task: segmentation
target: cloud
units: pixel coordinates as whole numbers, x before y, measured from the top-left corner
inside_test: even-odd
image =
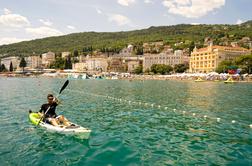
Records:
[[[5,8],[4,9],[4,13],[5,15],[10,14],[11,14],[11,11],[9,9]]]
[[[163,4],[167,9],[168,7],[168,12],[174,14],[183,16],[189,18],[197,18],[201,17],[214,10],[215,9],[217,9],[225,5],[225,0],[163,0]]]
[[[239,24],[243,24],[241,23],[245,22],[240,19],[239,18],[236,22],[236,24],[241,25]]]
[[[75,26],[67,25],[67,28],[73,30],[77,29],[74,27]]]
[[[117,25],[121,26],[126,25],[128,24],[128,26],[131,22],[129,18],[125,16],[118,14],[113,14],[111,15],[110,15],[108,19],[110,23],[111,22],[115,22]]]
[[[149,4],[153,4],[155,2],[152,0],[144,0],[144,3]]]
[[[102,14],[102,11],[100,9],[96,8],[96,12],[99,14]]]
[[[26,28],[25,31],[29,34],[30,34],[35,37],[39,38],[43,37],[56,36],[64,35],[65,34],[60,31],[56,29],[48,27],[42,26],[43,27],[33,28]]]
[[[1,25],[7,27],[19,28],[27,26],[31,25],[30,24],[29,20],[25,17],[18,14],[11,14],[11,11],[9,9],[5,8],[4,9],[4,15],[0,15],[0,27]]]
[[[42,19],[39,19],[39,21],[43,24],[47,26],[52,26],[53,24],[51,21]]]
[[[191,23],[191,25],[200,25],[202,23]]]
[[[118,3],[123,6],[128,6],[135,3],[135,0],[117,0]]]
[[[12,37],[3,37],[5,38],[0,38],[0,45],[7,44],[15,43],[27,40],[30,40],[28,39],[24,39]]]

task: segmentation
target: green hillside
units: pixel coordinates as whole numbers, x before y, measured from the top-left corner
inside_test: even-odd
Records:
[[[126,46],[127,44],[140,45],[144,42],[163,41],[168,44],[173,44],[177,42],[182,42],[186,43],[179,47],[189,47],[192,43],[197,45],[202,46],[205,37],[210,37],[214,40],[214,44],[220,44],[220,45],[224,42],[236,41],[246,36],[252,38],[252,21],[249,21],[240,25],[189,25],[183,24],[171,26],[167,26],[151,27],[147,29],[131,31],[121,32],[89,32],[77,33],[61,36],[55,37],[51,37],[40,39],[22,42],[13,44],[5,45],[0,46],[0,54],[17,55],[29,55],[33,53],[40,54],[45,52],[52,51],[57,53],[65,51],[72,51],[76,49],[82,52],[83,48],[92,46],[94,50],[102,49],[107,48],[119,50]]]

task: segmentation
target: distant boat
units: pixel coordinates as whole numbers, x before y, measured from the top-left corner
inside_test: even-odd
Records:
[[[68,74],[68,79],[78,79],[79,75],[75,74]]]
[[[111,79],[118,79],[118,77],[116,76],[112,76]]]
[[[232,77],[228,78],[225,82],[224,80],[224,83],[236,83],[238,81],[234,81]]]
[[[199,78],[194,81],[197,82],[204,82],[206,80],[201,79],[203,78],[197,77]]]
[[[82,74],[78,74],[74,73],[76,74],[72,73],[74,74],[68,74],[68,79],[88,79],[88,77],[86,73]]]

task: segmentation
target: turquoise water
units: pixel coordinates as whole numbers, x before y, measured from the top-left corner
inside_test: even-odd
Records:
[[[252,165],[252,128],[248,128],[252,121],[252,84],[247,83],[233,84],[202,82],[202,83],[175,81],[136,81],[114,80],[71,80],[69,85],[60,97],[62,103],[58,108],[58,113],[62,113],[72,121],[80,125],[93,129],[89,140],[81,140],[71,136],[50,132],[42,128],[37,128],[28,122],[28,109],[37,110],[46,100],[46,95],[51,92],[57,94],[65,80],[61,79],[37,78],[0,78],[0,134],[0,159],[1,165],[129,165]]]

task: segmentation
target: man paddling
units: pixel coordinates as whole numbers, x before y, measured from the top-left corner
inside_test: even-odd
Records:
[[[59,102],[57,98],[53,98],[55,97],[51,94],[48,94],[47,97],[48,103],[42,105],[40,110],[39,113],[41,116],[41,118],[44,114],[44,118],[43,121],[47,123],[49,123],[55,126],[62,124],[66,126],[70,126],[71,125],[69,121],[62,115],[57,116],[56,112],[56,108]]]

